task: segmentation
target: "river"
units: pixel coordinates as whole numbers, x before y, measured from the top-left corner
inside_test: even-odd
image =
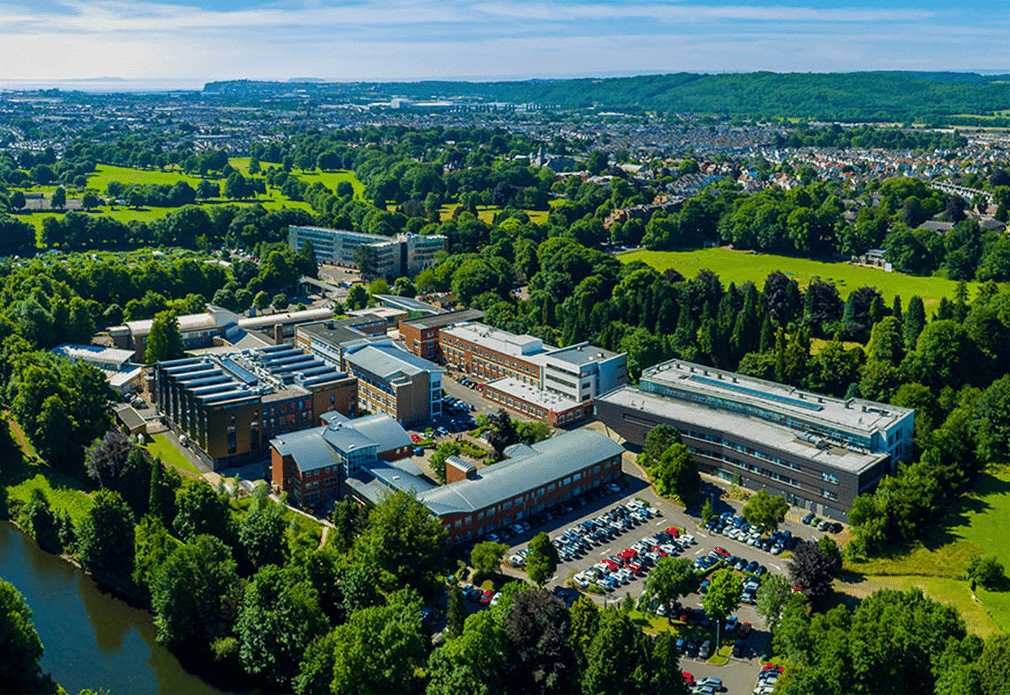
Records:
[[[0,577],[14,585],[24,596],[33,613],[34,623],[45,649],[41,666],[72,695],[85,688],[105,688],[113,695],[220,695],[224,693],[184,670],[178,659],[156,641],[156,630],[151,615],[101,591],[92,579],[73,566],[38,548],[35,542],[6,521],[0,524]]]

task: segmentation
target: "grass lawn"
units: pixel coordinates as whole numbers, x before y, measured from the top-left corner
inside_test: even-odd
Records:
[[[846,570],[860,574],[870,590],[887,586],[903,589],[918,586],[928,595],[957,607],[972,630],[982,635],[1010,630],[1010,580],[999,590],[976,589],[977,600],[972,598],[968,582],[960,579],[972,555],[992,554],[1006,567],[1010,568],[1010,546],[1007,542],[1007,525],[1010,520],[1010,472],[982,475],[969,493],[963,496],[944,520],[931,530],[920,543],[908,548],[894,550],[890,555],[860,563],[846,562]],[[853,588],[844,587],[844,592],[859,597],[861,580]]]
[[[5,487],[10,501],[26,504],[30,501],[34,490],[42,490],[54,511],[63,511],[68,513],[75,521],[79,521],[92,506],[92,500],[83,489],[83,486],[64,484],[50,477],[44,468],[29,463],[24,454],[10,434],[6,423],[0,423],[3,430],[0,434],[0,484]]]
[[[157,434],[152,437],[152,442],[145,447],[150,455],[159,459],[163,462],[174,467],[194,474],[198,476],[202,475],[200,471],[162,434]]]
[[[95,173],[88,176],[88,187],[103,194],[110,181],[119,181],[125,184],[131,183],[164,185],[184,181],[188,183],[195,189],[201,180],[199,176],[188,175],[179,170],[140,169],[107,165],[98,165]],[[275,189],[268,189],[267,195],[252,201],[235,202],[223,199],[199,203],[204,206],[235,204],[240,205],[262,205],[266,210],[299,209],[312,212],[311,205],[304,201],[291,201]],[[119,206],[101,206],[90,214],[103,214],[124,223],[136,220],[150,222],[162,218],[176,208],[150,208],[132,209]],[[356,177],[353,171],[322,172],[318,170],[312,172],[294,171],[295,176],[310,185],[319,180],[328,188],[334,190],[340,181],[350,181],[357,197],[363,196],[364,186]],[[46,217],[60,217],[66,213],[24,211],[17,216],[32,225],[40,231]],[[232,165],[247,175],[249,158],[231,160]],[[50,194],[55,186],[33,188],[28,190]],[[223,188],[224,179],[210,178],[217,183]],[[76,195],[71,191],[70,198]]]
[[[489,224],[492,223],[494,215],[503,209],[499,206],[485,206],[479,205],[477,207],[479,219]],[[453,213],[460,204],[454,203],[442,206],[439,211],[441,221],[445,221],[452,218]],[[532,223],[541,224],[547,219],[548,211],[541,211],[525,210]]]
[[[617,257],[623,262],[642,261],[661,271],[674,268],[686,277],[694,277],[702,268],[716,272],[725,285],[732,281],[738,285],[751,280],[760,288],[768,274],[780,270],[798,281],[801,286],[806,286],[814,278],[834,282],[843,298],[863,285],[878,287],[889,307],[895,295],[900,295],[905,304],[913,294],[921,297],[927,309],[938,304],[941,298],[953,296],[957,283],[944,278],[911,276],[898,273],[887,273],[882,270],[839,262],[827,262],[783,256],[736,251],[723,248],[711,248],[702,250],[677,252],[651,251],[644,250],[621,254]]]

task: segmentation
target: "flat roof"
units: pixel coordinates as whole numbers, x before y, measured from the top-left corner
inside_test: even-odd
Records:
[[[300,311],[271,314],[239,319],[238,324],[241,328],[253,330],[264,327],[280,325],[286,325],[316,321],[332,317],[333,311],[329,308],[317,308]]]
[[[504,377],[486,383],[485,388],[490,387],[526,402],[553,412],[562,412],[579,407],[584,404],[564,396],[529,385],[511,377]]]
[[[872,467],[887,457],[887,453],[872,453],[834,446],[826,449],[818,448],[816,442],[802,439],[796,431],[758,419],[666,398],[628,386],[623,386],[597,398],[597,402],[603,402],[705,429],[719,431],[764,444],[775,449],[824,466],[858,474]]]
[[[558,360],[577,366],[581,366],[595,362],[612,359],[622,354],[614,352],[584,342],[566,347],[553,350],[542,356],[543,361]]]
[[[624,448],[605,435],[588,429],[576,429],[524,448],[521,456],[509,458],[492,466],[481,469],[476,478],[468,478],[421,493],[417,496],[438,516],[454,513],[472,513],[526,493],[540,486],[565,477],[624,453]],[[511,456],[517,450],[510,448],[505,453]]]
[[[374,295],[381,303],[408,311],[421,312],[428,314],[442,314],[445,310],[425,302],[409,297],[403,297],[394,295],[382,294]]]
[[[518,335],[483,324],[469,321],[458,323],[442,330],[442,334],[452,336],[500,353],[519,357],[526,358],[546,352],[541,339],[528,335]]]
[[[680,360],[672,360],[644,370],[640,381],[684,390],[730,401],[753,405],[803,421],[868,437],[879,431],[886,430],[913,412],[909,409],[861,399],[840,399],[781,384]]]
[[[82,360],[89,363],[93,362],[110,363],[124,365],[132,360],[135,354],[133,350],[126,350],[94,345],[85,345],[65,343],[52,349],[53,353],[75,361]]]
[[[411,319],[402,320],[401,323],[412,326],[416,326],[424,328],[439,328],[456,323],[474,321],[484,318],[484,312],[476,309],[458,309],[443,313]]]

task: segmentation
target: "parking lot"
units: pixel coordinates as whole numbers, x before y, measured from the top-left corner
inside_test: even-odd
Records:
[[[653,541],[660,540],[659,549],[669,555],[675,554],[661,547],[673,539],[656,538],[670,526],[694,537],[695,543],[680,544],[675,555],[697,561],[707,557],[719,548],[728,556],[763,565],[767,573],[786,574],[786,562],[770,552],[747,544],[747,534],[735,538],[725,535],[728,529],[742,527],[724,523],[722,533],[715,533],[703,527],[699,516],[658,497],[646,483],[638,477],[641,473],[629,460],[625,464],[627,486],[619,493],[600,493],[597,499],[568,501],[559,515],[540,519],[542,523],[523,532],[502,540],[512,546],[506,558],[527,548],[529,540],[540,531],[546,531],[553,541],[590,520],[600,520],[621,507],[651,507],[660,513],[627,524],[624,530],[595,541],[571,559],[560,561],[556,575],[546,585],[552,589],[560,587],[609,559],[616,560],[628,549],[635,549],[639,556],[654,551]],[[708,676],[721,678],[728,693],[749,693],[754,690],[760,668],[758,657],[763,654],[770,636],[752,604],[742,603],[735,614],[739,624],[750,623],[753,628],[739,656],[730,658],[727,664],[720,667],[686,653],[681,655],[681,668],[699,679]],[[603,605],[623,601],[627,594],[637,601],[643,592],[650,567],[645,567],[641,574],[634,573],[605,594],[584,593]],[[694,624],[679,630],[687,636],[715,640],[714,628],[704,628],[702,612],[695,610],[691,620]],[[721,492],[711,484],[705,484],[704,493],[716,497],[715,508],[719,514],[740,516],[740,504],[717,499]],[[787,520],[780,528],[796,539],[808,539],[821,535],[815,529]],[[680,600],[684,611],[677,617],[685,617],[687,609],[701,608],[701,594],[694,594]],[[526,578],[522,569],[508,567],[505,572],[513,576]],[[732,644],[736,636],[723,633],[723,644]]]

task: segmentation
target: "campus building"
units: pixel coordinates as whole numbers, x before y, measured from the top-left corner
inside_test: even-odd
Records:
[[[792,505],[843,520],[858,495],[872,489],[883,476],[895,472],[897,462],[911,458],[914,410],[857,399],[838,399],[783,385],[674,359],[643,371],[638,389],[623,386],[596,399],[596,414],[607,426],[633,444],[642,446],[649,431],[659,423],[676,427],[702,470],[754,490],[763,488],[785,497]]]
[[[93,345],[77,345],[66,343],[52,349],[53,353],[69,360],[73,363],[84,362],[102,371],[111,387],[121,394],[137,390],[141,387],[141,383],[143,370],[142,366],[133,362],[135,354],[133,351]]]
[[[526,335],[516,335],[479,323],[468,321],[441,328],[438,333],[440,347],[445,363],[472,379],[484,382],[483,391],[486,397],[516,412],[540,419],[554,426],[570,424],[586,417],[591,413],[594,398],[627,382],[627,356],[593,346],[585,342],[563,348],[545,348],[540,339]]]
[[[272,346],[261,349],[180,359],[158,363],[154,368],[153,395],[155,404],[177,432],[187,437],[196,452],[215,468],[241,463],[266,454],[267,442],[276,435],[319,425],[321,414],[331,411],[354,415],[357,405],[357,379],[290,346]]]
[[[262,335],[265,340],[258,343],[269,341],[278,344],[293,337],[294,327],[302,323],[318,321],[331,317],[333,313],[331,308],[317,308],[300,311],[276,313],[250,317],[243,317],[226,309],[208,304],[205,313],[179,316],[177,319],[185,350],[196,350],[238,343],[251,332]],[[107,330],[115,348],[133,350],[135,362],[143,362],[147,339],[153,326],[153,319],[131,321]]]
[[[405,430],[385,413],[350,420],[338,413],[326,413],[322,426],[281,435],[271,440],[271,475],[273,484],[278,491],[287,493],[294,505],[311,508],[327,505],[347,495],[363,503],[378,503],[387,490],[400,489],[417,492],[431,488],[432,484],[421,479],[421,471],[407,458],[413,444]]]
[[[440,363],[444,362],[443,354],[440,345],[440,329],[458,323],[474,321],[478,321],[484,317],[483,311],[472,309],[457,309],[451,311],[400,321],[398,326],[399,330],[400,340],[409,351],[418,356],[431,361]]]
[[[355,319],[323,322],[299,326],[296,333],[296,345],[358,379],[358,412],[386,412],[402,425],[409,427],[422,425],[441,415],[441,376],[443,371],[438,365],[396,347],[391,339],[374,332],[368,335],[361,329],[372,330],[376,320],[383,325],[383,319],[364,316],[357,320],[364,322],[356,325]]]
[[[478,471],[464,461],[450,460],[447,465],[447,484],[419,492],[418,497],[441,520],[454,543],[478,538],[501,527],[596,488],[620,475],[623,447],[604,435],[585,428],[563,433],[534,445],[517,444],[505,449],[505,460]]]
[[[343,349],[343,368],[358,379],[358,407],[360,412],[386,412],[403,426],[410,427],[424,425],[441,416],[442,395],[441,380],[443,370],[437,365],[394,346],[392,340],[371,338],[348,344]]]
[[[436,253],[447,250],[447,238],[443,235],[429,235],[401,234],[391,237],[311,226],[290,226],[288,239],[290,248],[297,253],[311,241],[318,263],[348,267],[357,267],[357,253],[359,248],[366,247],[374,257],[377,275],[391,279],[403,276],[411,276],[423,269],[433,265]]]

